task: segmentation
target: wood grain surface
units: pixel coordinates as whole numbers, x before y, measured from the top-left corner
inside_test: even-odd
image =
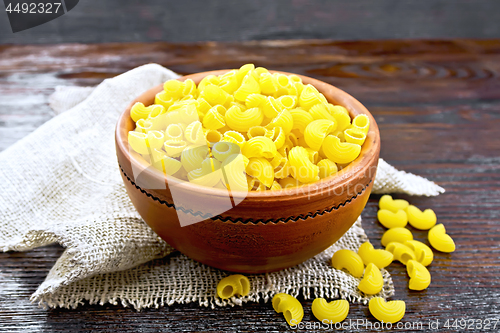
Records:
[[[424,326],[399,331],[429,332],[428,322],[439,320],[439,332],[469,331],[443,327],[447,320],[464,319],[477,325],[482,320],[500,320],[500,40],[462,40],[432,41],[416,40],[343,42],[301,40],[228,43],[166,44],[68,44],[49,46],[0,46],[0,151],[5,149],[54,116],[48,105],[48,97],[57,85],[95,85],[103,80],[145,63],[156,62],[182,74],[224,68],[233,68],[249,62],[272,69],[298,73],[329,82],[355,96],[373,113],[380,127],[382,140],[381,157],[398,168],[427,177],[445,188],[446,193],[435,198],[399,196],[422,208],[432,208],[457,243],[457,251],[451,254],[437,253],[430,268],[432,283],[428,290],[420,292],[409,291],[407,274],[403,265],[395,263],[389,267],[396,289],[395,299],[406,300],[407,312],[402,324]],[[276,332],[290,330],[281,315],[274,312],[270,304],[247,304],[241,307],[209,309],[194,304],[170,306],[138,312],[118,305],[83,305],[76,309],[40,309],[28,300],[62,252],[62,247],[54,245],[23,253],[0,253],[0,331],[63,331],[80,332],[93,330],[114,332],[261,331]],[[377,246],[384,230],[376,221],[378,196],[372,195],[363,214],[363,224],[372,242]],[[364,305],[352,304],[348,320],[367,319],[372,325],[376,322]],[[305,311],[304,322],[315,322],[310,309],[311,301],[303,301]],[[412,229],[416,239],[426,240],[426,233]],[[494,329],[475,329],[486,332],[499,332],[500,321]]]

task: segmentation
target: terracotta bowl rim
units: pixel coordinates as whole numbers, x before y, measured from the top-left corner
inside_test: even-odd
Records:
[[[326,82],[303,75],[281,71],[269,70],[270,73],[278,73],[288,75],[295,75],[304,80],[304,78],[321,92],[318,86],[324,85],[330,89],[333,89],[345,101],[349,101],[359,113],[365,114],[369,117],[370,125],[366,140],[362,147],[362,151],[360,155],[346,167],[335,174],[315,182],[291,188],[271,191],[250,191],[246,192],[236,191],[232,191],[231,196],[236,197],[241,196],[249,199],[256,200],[262,199],[267,201],[271,199],[280,200],[285,200],[304,195],[310,195],[310,192],[314,191],[314,195],[320,195],[325,191],[331,191],[332,188],[340,187],[356,177],[354,176],[364,171],[370,165],[371,160],[376,156],[380,146],[380,137],[379,130],[374,118],[364,105],[348,93]],[[139,154],[133,155],[125,145],[128,141],[128,137],[122,137],[120,128],[125,127],[126,122],[130,115],[130,109],[135,102],[152,91],[158,90],[164,84],[160,84],[144,92],[135,98],[119,117],[117,123],[115,131],[115,141],[118,147],[130,161],[132,165],[145,167],[150,165]],[[185,189],[217,196],[227,196],[227,190],[202,186],[178,179],[174,177],[166,175],[155,169],[148,168],[143,171],[148,173],[159,181],[164,181],[177,186],[185,187]],[[183,81],[190,79],[204,77],[210,75],[221,75],[233,69],[223,69],[221,70],[206,71],[182,76],[176,79]],[[363,149],[366,145],[369,139],[373,148],[368,151],[369,155],[363,154]],[[324,96],[331,102],[329,96]],[[352,118],[351,110],[348,109],[351,117]]]

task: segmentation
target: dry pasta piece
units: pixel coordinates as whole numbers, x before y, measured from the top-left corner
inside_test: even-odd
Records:
[[[312,303],[311,309],[315,317],[322,323],[335,323],[342,322],[347,316],[349,312],[349,302],[345,300],[341,299],[328,302],[323,298],[316,298]]]
[[[224,132],[223,139],[223,141],[232,143],[236,144],[241,148],[245,142],[246,140],[244,136],[240,133],[236,131],[229,130],[229,131]]]
[[[328,110],[326,105],[321,103],[319,103],[314,105],[309,109],[309,113],[315,120],[326,119],[336,123],[336,119],[332,116]]]
[[[275,157],[271,160],[271,165],[273,166],[275,178],[280,179],[287,177],[289,174],[289,166],[288,159],[282,155],[278,152]]]
[[[289,110],[293,108],[297,105],[297,96],[289,95],[282,95],[284,96],[280,96],[277,100],[282,104],[284,108],[289,109]]]
[[[335,123],[332,121],[324,119],[318,119],[320,120],[315,120],[308,124],[304,132],[304,137],[307,144],[311,149],[318,151],[322,145],[327,135],[335,129]]]
[[[432,209],[427,209],[423,212],[415,206],[410,205],[406,208],[406,212],[408,216],[408,220],[410,224],[415,228],[422,230],[428,230],[433,227],[437,223],[437,219],[436,215]]]
[[[154,104],[161,105],[166,109],[168,109],[177,99],[176,97],[170,96],[167,92],[163,90],[155,95],[155,99]]]
[[[164,91],[170,96],[176,97],[177,98],[181,98],[183,95],[184,83],[174,79],[167,81],[164,84]]]
[[[377,213],[377,217],[379,222],[385,227],[387,228],[404,227],[406,226],[408,222],[408,218],[406,213],[404,210],[400,210],[395,213],[389,210],[385,209],[380,209]]]
[[[285,177],[287,178],[279,179],[279,183],[282,187],[284,189],[296,187],[303,185],[302,183],[294,178],[290,177]]]
[[[413,236],[410,230],[400,227],[396,227],[394,228],[388,229],[383,235],[381,241],[381,242],[383,246],[387,246],[390,242],[396,242],[403,243],[408,240],[413,240]]]
[[[144,133],[133,131],[128,132],[128,141],[130,145],[133,150],[140,154],[150,154],[150,150],[154,148],[161,148],[164,142],[164,136],[162,132],[156,131],[149,131],[148,133]]]
[[[352,122],[352,126],[357,129],[361,131],[366,134],[368,132],[369,128],[370,125],[368,116],[364,114],[360,114],[355,117]]]
[[[272,134],[269,130],[262,126],[256,126],[249,128],[249,130],[247,132],[247,137],[250,139],[254,137],[260,136],[264,136],[269,138],[272,139],[273,133]]]
[[[182,166],[181,162],[176,159],[169,157],[164,151],[154,148],[150,157],[150,161],[153,166],[164,174],[167,175],[172,175],[178,171],[179,171]]]
[[[244,77],[240,87],[235,91],[234,95],[235,99],[244,102],[250,94],[260,94],[261,90],[260,86],[258,82],[253,75],[248,75],[248,74],[244,76]]]
[[[246,168],[246,173],[251,176],[258,179],[259,181],[267,187],[271,187],[273,183],[274,179],[274,169],[270,162],[266,159],[261,157],[254,157],[249,159],[249,162]]]
[[[431,276],[429,272],[425,266],[415,260],[409,260],[407,263],[407,272],[410,277],[409,284],[409,289],[416,290],[420,291],[426,289],[430,285],[431,281]]]
[[[431,264],[433,260],[433,253],[431,249],[425,244],[419,241],[415,240],[409,240],[404,243],[404,245],[405,245],[412,249],[415,254],[416,260],[425,266],[427,266]]]
[[[201,167],[201,164],[209,154],[208,146],[198,146],[192,145],[187,147],[182,151],[181,156],[181,162],[186,171],[190,172]]]
[[[187,142],[183,140],[175,139],[166,139],[164,143],[163,148],[166,152],[168,156],[173,157],[177,157],[181,155],[181,154],[188,146]]]
[[[370,312],[377,320],[382,321],[386,323],[395,323],[401,320],[404,316],[406,310],[406,306],[404,301],[400,300],[391,301],[387,302],[381,297],[373,297],[369,302],[369,308]]]
[[[248,159],[244,156],[240,154],[234,154],[229,156],[225,159],[221,165],[222,174],[223,174],[224,183],[230,191],[248,191],[248,187],[247,178],[245,172],[246,165],[248,164]]]
[[[307,84],[303,89],[300,95],[299,100],[299,106],[305,110],[309,110],[310,108],[316,104],[321,103],[328,103],[325,97],[321,94],[318,91],[315,87],[309,84]]]
[[[263,113],[267,118],[271,118],[271,119],[277,116],[284,108],[284,107],[278,100],[271,96],[267,96],[267,101],[263,103],[262,108]]]
[[[205,139],[209,144],[210,148],[211,147],[216,143],[222,141],[223,137],[223,135],[218,131],[217,130],[205,129],[204,131]]]
[[[218,142],[213,145],[211,152],[213,157],[222,162],[228,158],[229,156],[240,153],[240,149],[238,145],[233,143],[227,142]]]
[[[161,105],[154,104],[147,107],[142,103],[140,102],[136,102],[132,107],[130,111],[130,115],[133,121],[136,122],[140,119],[147,119],[151,112],[156,109],[163,110],[164,112],[165,108]]]
[[[248,95],[245,101],[245,104],[247,108],[252,108],[257,107],[261,108],[267,103],[268,99],[267,97],[261,94],[252,94]]]
[[[207,145],[207,141],[206,141],[202,126],[202,124],[198,121],[194,121],[187,126],[184,132],[185,136],[185,139],[189,142],[196,145]]]
[[[338,172],[338,168],[336,164],[334,162],[327,159],[322,159],[316,164],[319,168],[319,175],[320,179],[322,179],[330,176]]]
[[[267,125],[268,128],[281,127],[285,133],[285,134],[289,134],[291,131],[293,127],[293,118],[289,110],[285,109],[284,109],[273,118],[271,122]]]
[[[297,146],[292,148],[288,154],[288,159],[290,167],[290,173],[294,178],[303,183],[310,183],[319,180],[319,167],[313,164],[309,159],[309,155],[307,151],[304,147]]]
[[[293,125],[292,129],[294,130],[297,129],[300,133],[304,134],[306,128],[308,124],[315,120],[314,119],[309,112],[306,111],[300,108],[296,108],[289,111],[292,116],[293,120]]]
[[[394,257],[392,253],[388,251],[380,249],[375,249],[371,243],[367,241],[362,244],[361,245],[358,250],[358,254],[362,259],[364,264],[367,265],[371,263],[375,264],[380,269],[388,266],[392,262]]]
[[[261,88],[261,92],[264,94],[271,95],[277,92],[278,90],[278,84],[276,80],[272,74],[268,73],[262,73],[259,78],[259,84]]]
[[[232,106],[226,111],[225,118],[226,123],[231,129],[242,132],[246,132],[252,127],[261,125],[263,118],[263,114],[260,108],[254,108],[243,110],[236,106]]]
[[[360,278],[363,274],[364,266],[363,261],[360,256],[356,253],[350,250],[346,249],[343,249],[336,251],[332,257],[331,262],[333,267],[339,270],[346,269],[352,276]]]
[[[411,248],[401,243],[395,242],[391,242],[387,245],[386,250],[394,254],[394,260],[397,260],[406,265],[409,260],[416,260],[416,258],[415,254]]]
[[[454,242],[452,238],[447,234],[446,235],[446,230],[443,224],[438,224],[430,229],[428,233],[428,240],[432,247],[439,251],[449,253],[454,252],[456,247]]]
[[[373,295],[378,293],[382,290],[384,281],[381,273],[379,268],[373,263],[369,263],[366,267],[362,280],[359,283],[357,288],[367,295]]]
[[[273,140],[277,149],[281,148],[285,143],[286,139],[286,137],[285,133],[281,127],[273,127],[270,131],[269,129],[267,133],[268,135],[266,136]]]
[[[222,172],[220,169],[221,162],[211,157],[207,157],[207,158],[203,160],[201,164],[201,168],[196,169],[188,172],[188,180],[193,183],[204,186],[211,187],[215,186],[223,177]]]
[[[169,124],[165,130],[165,138],[171,140],[173,139],[178,140],[183,140],[183,131],[184,131],[183,127],[179,124]]]
[[[353,143],[341,142],[339,138],[333,135],[328,135],[324,140],[322,145],[322,149],[327,158],[335,162],[335,163],[344,164],[350,163],[358,157],[361,151],[361,146]]]
[[[346,142],[351,143],[357,144],[361,146],[364,142],[366,138],[366,133],[363,132],[355,128],[348,128],[343,132],[344,136]]]
[[[329,104],[327,106],[328,110],[333,117],[335,118],[337,125],[337,130],[339,131],[343,131],[347,129],[347,128],[351,126],[351,119],[349,115],[349,113],[345,107],[339,105],[335,105]]]
[[[269,159],[276,157],[277,151],[276,146],[274,142],[270,139],[266,137],[259,137],[261,136],[252,138],[244,143],[242,147],[242,154],[248,158],[255,157],[263,157]]]
[[[379,208],[389,210],[395,213],[399,210],[406,210],[406,209],[409,205],[408,201],[401,199],[393,199],[392,196],[388,195],[384,195],[380,198],[379,203]]]
[[[216,130],[222,128],[226,125],[225,120],[223,114],[225,114],[225,110],[224,106],[220,105],[215,105],[217,106],[212,107],[205,115],[203,118],[203,126],[208,129],[212,129]]]
[[[135,131],[143,133],[147,133],[148,131],[153,130],[153,125],[151,121],[146,119],[139,119],[136,123],[136,127]]]
[[[300,302],[294,297],[288,294],[284,293],[278,293],[273,297],[272,302],[273,309],[278,313],[283,313],[285,319],[290,326],[295,326],[301,322],[304,314],[303,308]]]
[[[217,288],[217,294],[220,298],[224,299],[228,299],[236,295],[245,296],[249,294],[250,290],[250,283],[247,277],[243,275],[239,274],[234,274],[236,275],[231,275],[224,278],[218,283]]]

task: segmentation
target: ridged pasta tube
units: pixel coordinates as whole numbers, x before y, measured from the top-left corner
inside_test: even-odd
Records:
[[[277,153],[276,145],[271,139],[264,137],[259,137],[252,138],[244,143],[242,147],[242,154],[248,158],[255,157],[263,157],[269,159],[274,158]]]
[[[236,144],[237,145],[241,148],[245,142],[246,140],[244,136],[241,133],[234,131],[231,130],[229,131],[224,132],[223,139],[223,141]]]
[[[323,95],[321,95],[315,87],[309,84],[305,85],[300,95],[299,100],[299,106],[305,110],[309,110],[310,108],[316,104],[321,103],[328,103],[326,99]]]
[[[152,165],[161,172],[166,175],[172,175],[179,171],[182,166],[181,162],[176,159],[170,157],[163,151],[156,148],[152,150],[152,153],[150,159]]]
[[[293,125],[292,130],[297,129],[303,135],[308,124],[315,120],[314,119],[309,112],[306,111],[300,108],[296,108],[289,111],[292,116],[293,120]]]
[[[188,146],[187,142],[183,140],[175,139],[166,139],[164,143],[163,148],[166,152],[168,156],[173,157],[177,157],[181,155],[181,154]]]
[[[431,275],[425,266],[415,260],[409,260],[407,263],[407,272],[410,277],[409,284],[409,289],[414,290],[418,290],[418,291],[426,289],[430,285],[431,281]]]
[[[373,295],[378,293],[382,290],[384,281],[381,273],[379,268],[373,263],[369,263],[366,267],[362,280],[359,283],[357,288],[367,295]]]
[[[438,224],[430,229],[428,233],[428,239],[432,247],[439,251],[449,253],[455,251],[455,244],[452,238],[447,234],[446,235],[446,230],[443,224]]]
[[[250,283],[247,277],[243,275],[239,274],[234,274],[224,278],[218,283],[217,288],[217,294],[220,298],[224,299],[228,299],[236,295],[245,296],[249,294],[250,290]]]
[[[313,121],[307,125],[304,133],[304,137],[307,144],[311,149],[318,151],[322,145],[327,135],[335,129],[335,123],[332,121],[323,119]]]
[[[386,250],[390,252],[394,255],[394,260],[397,260],[406,265],[409,260],[416,260],[416,256],[412,249],[409,247],[401,243],[397,242],[391,242],[387,245]]]
[[[193,145],[187,147],[182,151],[181,156],[181,162],[186,171],[189,172],[194,170],[200,168],[203,161],[208,155],[209,151],[207,146],[197,146]]]
[[[229,156],[240,153],[240,149],[238,145],[230,142],[218,142],[213,145],[213,146],[211,151],[213,156],[213,157],[222,162],[228,158]]]
[[[409,240],[404,243],[404,245],[405,245],[412,249],[415,254],[416,260],[425,266],[427,266],[431,264],[433,260],[433,251],[425,244],[419,241],[415,240]]]
[[[130,145],[133,150],[140,154],[150,154],[151,149],[156,148],[161,148],[164,142],[164,136],[162,132],[154,131],[149,131],[148,133],[144,133],[133,131],[128,132],[128,141]]]
[[[366,137],[366,133],[363,132],[355,128],[348,128],[343,132],[345,141],[349,143],[357,144],[361,146],[365,141]]]
[[[322,144],[322,149],[327,158],[337,163],[342,164],[350,163],[358,157],[361,151],[361,146],[356,144],[344,142],[340,142],[340,139],[337,137],[332,135],[328,135],[324,140]]]
[[[189,142],[196,145],[207,145],[207,141],[206,141],[202,126],[202,124],[198,121],[194,121],[187,126],[184,132],[185,136],[185,139]]]
[[[249,163],[246,168],[246,173],[251,176],[258,179],[262,183],[267,187],[271,187],[273,183],[274,179],[274,169],[270,162],[266,159],[261,157],[254,157],[249,159]]]
[[[319,167],[313,164],[309,159],[309,155],[307,151],[304,147],[297,146],[292,148],[288,154],[288,158],[290,169],[290,174],[296,179],[303,183],[310,183],[319,180]]]
[[[253,108],[242,111],[239,107],[235,106],[231,106],[226,112],[225,117],[226,123],[231,129],[242,132],[247,132],[249,128],[261,125],[263,118],[263,114],[260,108]]]
[[[130,111],[130,115],[133,121],[136,122],[140,119],[147,119],[153,110],[160,110],[157,112],[163,112],[166,110],[165,109],[162,105],[154,104],[147,107],[142,103],[140,102],[136,102],[132,107]]]
[[[403,243],[407,241],[408,240],[413,240],[413,236],[410,230],[400,227],[397,227],[389,229],[382,235],[381,242],[383,246],[387,246],[390,242],[396,242]]]
[[[406,209],[409,205],[408,201],[401,199],[393,199],[392,196],[388,195],[384,195],[380,198],[379,203],[379,208],[389,210],[395,213],[399,210],[406,210]]]
[[[347,316],[349,312],[349,302],[345,300],[341,299],[328,302],[323,298],[316,298],[312,303],[311,309],[315,317],[322,323],[329,323],[329,324],[342,322]]]
[[[437,223],[437,219],[436,215],[432,209],[427,209],[423,212],[415,206],[410,205],[406,208],[406,212],[408,216],[408,220],[410,224],[415,228],[422,230],[428,230],[433,227]]]
[[[246,157],[240,154],[233,154],[226,158],[221,165],[221,169],[223,174],[224,182],[229,190],[234,191],[248,191],[248,184],[246,175],[245,170],[247,165],[249,161]]]
[[[240,87],[235,91],[234,95],[235,99],[244,102],[250,94],[260,94],[261,90],[259,83],[257,81],[253,75],[246,74],[243,80]]]
[[[399,210],[395,213],[389,210],[384,209],[380,209],[377,213],[377,217],[379,222],[385,227],[387,228],[404,227],[406,226],[408,222],[408,218],[406,212],[403,210]]]
[[[284,293],[278,293],[273,297],[272,301],[273,309],[278,313],[283,313],[285,319],[290,326],[294,326],[298,324],[302,321],[304,313],[303,308],[300,302],[294,297],[288,294]]]
[[[203,120],[203,126],[208,129],[211,129],[216,130],[221,128],[225,126],[226,125],[223,113],[225,113],[225,108],[221,105],[217,105],[213,107],[204,115]]]
[[[336,251],[332,257],[331,262],[333,267],[339,270],[346,269],[352,276],[360,278],[363,274],[364,266],[363,261],[360,256],[356,253],[350,250],[346,249],[343,249]]]
[[[379,297],[373,297],[369,302],[369,308],[370,312],[377,320],[382,321],[386,323],[395,323],[399,321],[404,317],[406,309],[405,301],[398,300],[386,302],[383,298]]]
[[[316,164],[319,168],[319,177],[322,179],[330,176],[338,172],[338,168],[336,164],[334,162],[327,159],[322,159]]]
[[[389,266],[392,262],[394,257],[392,253],[386,250],[379,249],[375,249],[371,243],[367,241],[362,244],[361,245],[358,250],[358,254],[362,259],[364,264],[367,265],[371,263],[375,264],[379,269]]]

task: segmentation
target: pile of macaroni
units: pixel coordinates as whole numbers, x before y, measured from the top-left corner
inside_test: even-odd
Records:
[[[352,119],[344,107],[332,104],[311,84],[304,85],[297,75],[271,74],[267,69],[248,64],[237,70],[232,70],[220,76],[208,75],[197,85],[190,79],[185,81],[171,80],[164,83],[164,90],[156,95],[154,104],[147,107],[137,102],[131,109],[130,114],[137,127],[127,135],[130,147],[145,158],[148,163],[165,174],[200,185],[235,190],[277,190],[311,183],[332,175],[358,157],[370,126],[367,115],[359,115]]]

